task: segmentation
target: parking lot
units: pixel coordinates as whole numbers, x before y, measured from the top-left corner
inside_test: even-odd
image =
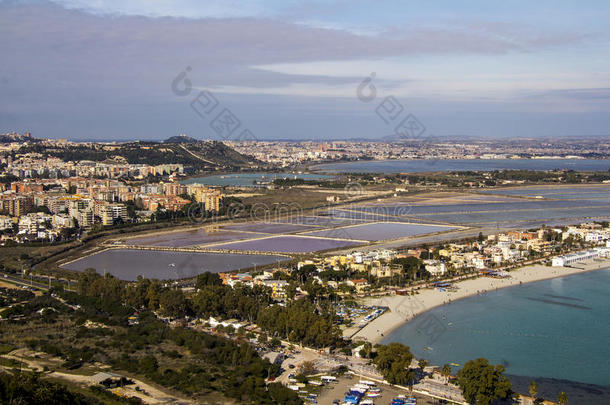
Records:
[[[321,392],[318,398],[317,403],[321,405],[332,405],[333,400],[340,400],[341,405],[346,392],[353,386],[359,382],[359,377],[346,374],[345,376],[339,377],[337,382],[328,384],[322,388]],[[376,405],[391,405],[392,399],[400,395],[408,395],[408,391],[403,390],[383,384],[377,384],[382,390],[381,397],[373,398]],[[438,405],[440,401],[414,394],[413,396],[417,397],[418,401],[417,402],[418,405]]]

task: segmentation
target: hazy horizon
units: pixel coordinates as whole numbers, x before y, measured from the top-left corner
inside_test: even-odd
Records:
[[[380,139],[394,132],[374,111],[387,96],[396,97],[405,113],[412,114],[425,126],[428,136],[455,138],[603,137],[610,135],[610,30],[606,24],[610,16],[610,3],[599,1],[578,4],[567,1],[514,2],[500,4],[478,1],[420,3],[357,1],[250,1],[241,4],[217,1],[202,3],[190,0],[170,2],[53,0],[0,1],[0,92],[0,132],[31,132],[35,137],[83,140],[161,140],[183,133],[198,139],[219,139],[209,125],[219,111],[227,109],[259,140],[306,140]],[[218,108],[206,118],[199,115],[189,105],[202,89],[215,97]],[[364,79],[374,73],[375,100],[356,96]],[[184,78],[191,80],[186,89]]]

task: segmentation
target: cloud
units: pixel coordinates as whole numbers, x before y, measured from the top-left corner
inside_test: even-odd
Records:
[[[325,61],[375,60],[391,57],[427,54],[497,54],[577,40],[568,36],[552,39],[539,36],[508,35],[505,27],[502,34],[490,35],[491,26],[484,29],[471,27],[392,29],[377,35],[359,35],[340,29],[315,28],[268,18],[210,18],[194,19],[163,17],[151,18],[136,16],[101,16],[51,5],[10,6],[0,4],[0,45],[8,57],[1,68],[5,74],[27,72],[30,79],[42,77],[48,81],[57,80],[68,83],[80,80],[94,80],[106,86],[122,87],[126,84],[148,83],[166,80],[180,68],[189,65],[201,75],[206,84],[239,86],[268,84],[277,85],[319,80],[323,82],[329,78],[318,77],[306,78],[302,75],[276,74],[254,68],[255,65]]]
[[[282,103],[295,110],[303,106],[313,111],[319,97],[352,97],[362,75],[368,75],[376,65],[391,67],[388,74],[379,75],[379,85],[395,94],[413,94],[413,88],[421,98],[428,92],[457,86],[447,79],[443,82],[433,77],[414,77],[409,72],[411,60],[428,56],[476,58],[517,54],[577,43],[587,37],[569,32],[539,30],[517,24],[475,23],[454,22],[443,25],[417,24],[407,28],[386,27],[361,33],[342,28],[340,24],[317,27],[276,17],[261,9],[258,2],[247,2],[242,14],[234,13],[235,3],[214,2],[204,8],[190,1],[180,2],[180,12],[168,17],[172,2],[155,2],[148,17],[136,10],[120,9],[122,2],[92,2],[97,7],[84,7],[85,1],[61,1],[66,7],[44,2],[17,3],[0,1],[0,93],[1,124],[8,130],[12,124],[28,125],[44,115],[48,124],[61,120],[61,131],[69,129],[71,123],[79,121],[87,130],[94,123],[118,132],[120,124],[134,131],[146,123],[124,124],[130,120],[155,114],[153,130],[172,128],[190,112],[170,90],[171,80],[187,66],[193,67],[189,75],[195,87],[213,89],[257,104],[257,95],[286,96]],[[464,95],[470,83],[456,81]],[[151,3],[143,0],[132,7],[142,7]],[[301,103],[303,95],[311,98],[311,103]],[[473,65],[471,75],[482,74]],[[199,14],[192,12],[189,7],[197,8]]]
[[[153,17],[174,17],[197,18],[217,18],[259,16],[268,14],[260,1],[246,0],[239,1],[227,0],[207,0],[203,2],[195,0],[104,0],[95,2],[84,0],[50,0],[54,3],[66,9],[77,10],[99,15],[123,15]]]

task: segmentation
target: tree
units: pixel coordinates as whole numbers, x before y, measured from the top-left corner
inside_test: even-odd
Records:
[[[422,260],[415,257],[409,257],[405,258],[392,259],[391,264],[401,265],[403,269],[402,274],[410,279],[415,280],[419,278],[428,277],[430,276],[430,273],[425,270]]]
[[[363,358],[371,358],[372,356],[373,351],[372,350],[373,348],[371,343],[370,342],[366,342],[363,344],[363,348],[359,351],[359,355]]]
[[[568,402],[568,397],[566,393],[562,391],[562,392],[559,393],[558,397],[558,401],[559,405],[566,405]]]
[[[163,315],[174,317],[183,317],[187,315],[189,306],[187,301],[182,290],[167,289],[162,292],[159,299],[160,308]]]
[[[450,364],[446,364],[442,366],[441,371],[441,375],[448,379],[451,374],[451,370],[452,371]]]
[[[50,405],[68,404],[79,405],[91,404],[93,402],[79,393],[71,391],[64,385],[42,379],[40,374],[23,372],[11,373],[2,372],[0,375],[0,403],[7,404],[32,404],[37,405],[41,404]]]
[[[147,289],[146,296],[146,300],[148,308],[153,311],[159,309],[159,303],[162,287],[160,281],[156,280],[152,280]]]
[[[149,376],[153,374],[157,371],[158,367],[158,362],[155,356],[151,355],[142,358],[139,362],[139,370],[143,373]]]
[[[305,375],[307,376],[312,375],[316,373],[315,363],[312,361],[304,361],[299,367],[299,369],[300,373]]]
[[[287,298],[291,300],[295,297],[297,293],[297,289],[298,285],[294,281],[290,281],[284,288],[284,291],[286,295]]]
[[[298,394],[279,383],[272,383],[267,386],[267,389],[270,397],[273,399],[274,403],[280,404],[291,405],[302,404],[302,402],[298,396]]]
[[[537,385],[536,381],[532,381],[529,385],[529,392],[531,396],[535,399],[537,398],[537,396],[539,388],[538,383]]]
[[[400,343],[391,343],[388,345],[377,345],[377,355],[373,361],[379,372],[383,375],[386,380],[392,384],[404,384],[413,379],[414,373],[409,369],[413,356],[410,351],[409,347]]]
[[[479,358],[479,359],[468,361],[465,365],[463,369],[458,372],[457,379],[458,384],[462,390],[464,397],[469,403],[479,405],[489,405],[496,399],[507,399],[511,393],[511,382],[502,374],[505,370],[502,365],[491,365],[487,359]]]
[[[196,288],[198,289],[202,289],[206,286],[217,285],[221,285],[222,281],[218,275],[219,274],[208,272],[207,271],[203,273],[198,275],[196,283]]]
[[[269,341],[269,345],[273,348],[276,348],[281,347],[281,340],[275,337]]]

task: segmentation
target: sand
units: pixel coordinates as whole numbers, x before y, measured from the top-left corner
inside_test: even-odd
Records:
[[[581,268],[565,267],[551,267],[539,264],[527,266],[510,271],[510,277],[503,279],[484,277],[462,281],[454,284],[458,291],[451,292],[442,292],[437,289],[420,289],[418,294],[411,296],[401,296],[395,295],[378,298],[372,298],[364,300],[367,305],[374,305],[387,306],[390,310],[370,323],[355,334],[351,339],[363,339],[376,344],[395,329],[422,313],[438,306],[442,305],[480,293],[522,284],[607,268],[610,268],[610,259],[575,264]]]

